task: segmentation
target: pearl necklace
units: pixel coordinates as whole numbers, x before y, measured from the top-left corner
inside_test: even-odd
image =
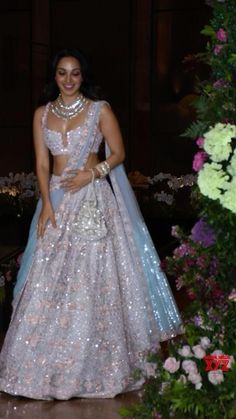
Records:
[[[68,120],[76,116],[85,109],[85,107],[88,101],[87,100],[81,93],[72,104],[68,105],[64,104],[60,93],[59,95],[55,102],[51,104],[51,109],[52,113],[56,115],[59,118],[61,118],[65,120]]]

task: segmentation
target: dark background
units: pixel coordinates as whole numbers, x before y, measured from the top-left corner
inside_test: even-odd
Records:
[[[78,47],[86,52],[92,64],[94,74],[106,93],[111,104],[119,119],[125,142],[127,154],[126,165],[128,170],[139,170],[148,175],[162,171],[168,171],[174,173],[188,173],[191,169],[191,158],[193,146],[190,140],[179,137],[194,116],[191,106],[195,69],[190,70],[182,63],[184,56],[203,50],[206,40],[199,34],[202,27],[209,21],[210,11],[203,0],[47,0],[9,0],[0,2],[1,82],[0,120],[1,152],[0,176],[13,172],[28,172],[34,169],[34,156],[32,144],[32,116],[44,84],[49,58],[58,48],[66,46]]]

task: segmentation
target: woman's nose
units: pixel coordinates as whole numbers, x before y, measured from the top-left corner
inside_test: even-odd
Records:
[[[66,81],[69,82],[71,81],[71,76],[69,72],[67,75],[66,73]]]

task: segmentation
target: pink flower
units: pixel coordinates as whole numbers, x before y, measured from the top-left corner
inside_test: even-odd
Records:
[[[213,54],[216,56],[220,55],[221,52],[223,48],[223,45],[220,45],[218,44],[214,46],[213,50]]]
[[[201,149],[203,147],[205,139],[203,138],[205,137],[198,137],[196,141],[196,143]]]
[[[168,372],[173,373],[174,373],[179,369],[180,365],[180,361],[177,361],[175,357],[168,357],[165,361],[163,366]]]
[[[201,375],[197,372],[198,373],[194,372],[190,372],[188,376],[188,380],[192,383],[196,385],[197,384],[201,383],[202,379]]]
[[[210,382],[214,385],[217,385],[224,381],[224,376],[222,370],[216,370],[208,372],[208,378]]]
[[[202,337],[200,340],[201,347],[204,349],[208,349],[211,345],[211,342],[209,338],[205,336],[206,337]]]
[[[207,153],[203,151],[200,151],[195,154],[193,162],[193,170],[197,172],[201,170],[205,161],[207,158]]]
[[[183,280],[181,276],[179,277],[177,277],[175,281],[176,285],[176,289],[179,290],[183,287]]]
[[[187,374],[194,373],[198,373],[197,366],[197,365],[194,361],[190,360],[184,360],[182,363],[182,368]]]
[[[202,345],[196,345],[192,347],[193,353],[194,351],[194,356],[198,359],[202,359],[206,356],[206,352],[205,351],[201,346]]]
[[[182,348],[178,350],[179,355],[183,356],[184,357],[191,357],[193,355],[191,351],[191,349],[189,345],[183,345],[183,347]]]
[[[222,28],[221,28],[217,31],[216,36],[218,41],[219,39],[219,41],[224,43],[227,42],[227,36],[226,31]]]

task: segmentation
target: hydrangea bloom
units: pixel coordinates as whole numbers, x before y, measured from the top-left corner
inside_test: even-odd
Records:
[[[236,192],[235,194],[236,188],[236,178],[233,178],[231,181],[226,183],[225,188],[226,189],[224,193],[220,197],[220,201],[223,206],[223,207],[228,209],[234,213],[236,213]]]
[[[191,231],[191,239],[195,242],[200,243],[203,247],[207,247],[211,246],[215,243],[216,239],[215,233],[214,232],[207,222],[202,219],[200,219],[193,227]]]
[[[229,156],[232,151],[231,142],[232,138],[236,137],[236,126],[231,124],[226,124],[218,123],[205,134],[204,150],[208,153],[214,162],[220,162],[224,160],[227,160]]]
[[[229,177],[222,169],[222,165],[215,163],[205,163],[202,170],[199,173],[197,182],[199,187],[202,194],[214,200],[220,198],[223,189]]]

